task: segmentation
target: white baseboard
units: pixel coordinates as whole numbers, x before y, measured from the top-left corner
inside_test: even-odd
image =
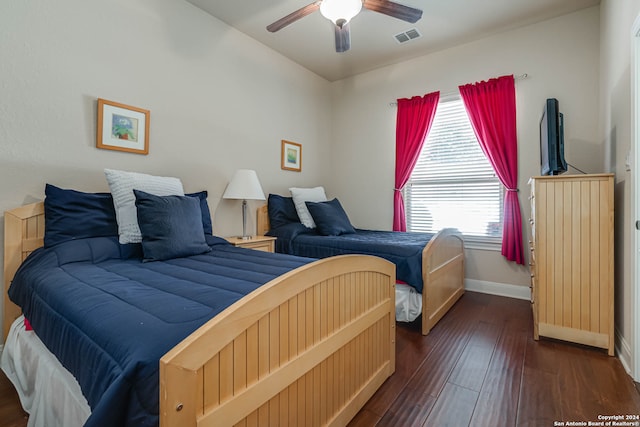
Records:
[[[465,279],[465,289],[471,291],[507,297],[526,300],[531,300],[531,291],[529,287],[502,283],[491,282],[473,279]]]
[[[615,331],[615,352],[622,364],[627,373],[633,378],[633,374],[631,369],[632,363],[632,354],[631,349],[628,343],[622,335],[621,336],[618,330]]]

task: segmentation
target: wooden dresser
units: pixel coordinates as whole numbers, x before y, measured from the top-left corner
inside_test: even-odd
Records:
[[[531,227],[530,256],[534,336],[536,340],[543,336],[607,349],[609,355],[614,355],[614,181],[613,173],[592,175],[569,175],[534,177],[530,179],[531,189]]]

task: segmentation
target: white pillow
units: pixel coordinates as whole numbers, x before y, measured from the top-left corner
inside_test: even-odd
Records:
[[[311,188],[289,188],[298,215],[302,224],[309,228],[315,228],[316,225],[305,203],[306,202],[319,202],[328,201],[323,186]]]
[[[119,235],[119,241],[121,244],[142,242],[142,238],[137,218],[137,212],[135,204],[135,196],[133,192],[134,189],[143,191],[157,196],[180,195],[184,195],[183,187],[181,182],[178,178],[154,176],[140,173],[130,172],[108,169],[103,169],[113,198]]]

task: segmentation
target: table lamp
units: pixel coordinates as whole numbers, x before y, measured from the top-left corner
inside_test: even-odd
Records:
[[[243,200],[242,205],[242,210],[243,230],[242,239],[250,239],[246,232],[247,200],[265,200],[265,197],[256,173],[254,170],[241,169],[236,171],[233,177],[229,183],[223,195],[223,199],[234,199]]]

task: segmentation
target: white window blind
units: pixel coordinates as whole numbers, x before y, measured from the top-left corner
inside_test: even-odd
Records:
[[[498,241],[502,238],[503,187],[477,141],[461,98],[457,97],[449,100],[440,100],[432,126],[416,166],[404,190],[406,218],[408,231],[436,232],[445,227],[458,228],[465,236],[485,241]]]

